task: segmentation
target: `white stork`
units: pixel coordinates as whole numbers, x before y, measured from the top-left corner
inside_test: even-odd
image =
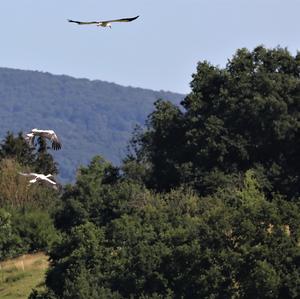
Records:
[[[25,135],[25,140],[32,146],[34,146],[34,140],[36,136],[48,139],[49,140],[52,142],[52,147],[54,150],[58,150],[61,149],[62,145],[57,136],[53,130],[40,130],[35,128]]]
[[[70,19],[67,21],[78,24],[79,25],[91,25],[93,24],[99,27],[107,27],[111,28],[111,23],[116,22],[130,22],[135,20],[140,16],[135,16],[137,17],[128,18],[124,18],[111,20],[101,21],[96,21],[86,22],[70,20]]]
[[[29,181],[29,185],[37,182],[41,182],[43,181],[49,184],[55,189],[57,189],[57,183],[53,180],[49,179],[52,178],[54,178],[53,175],[49,174],[48,175],[33,173],[25,173],[19,172],[20,175],[25,176],[31,178]]]

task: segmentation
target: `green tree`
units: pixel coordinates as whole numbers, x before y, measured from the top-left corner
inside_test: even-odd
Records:
[[[120,298],[116,292],[112,292],[106,288],[105,283],[107,278],[104,273],[100,274],[100,268],[104,271],[108,265],[107,263],[112,257],[108,249],[103,246],[104,241],[104,231],[92,224],[88,222],[76,227],[70,231],[70,234],[66,235],[63,243],[52,251],[50,256],[53,266],[48,273],[46,281],[47,285],[57,297],[54,298],[77,299],[116,298]]]
[[[56,227],[63,231],[68,231],[72,228],[87,222],[91,222],[99,226],[105,225],[113,219],[117,218],[123,213],[131,210],[133,206],[138,205],[143,196],[141,194],[145,188],[144,186],[134,180],[126,174],[121,176],[118,168],[114,167],[109,163],[99,156],[96,156],[87,167],[81,167],[78,173],[77,181],[74,186],[66,186],[65,191],[62,196],[62,205],[55,215],[56,223]]]
[[[50,174],[54,175],[59,173],[58,172],[57,164],[54,160],[52,155],[48,153],[48,149],[46,141],[44,138],[39,137],[37,140],[38,146],[35,162],[34,161],[36,171],[40,172],[38,173]]]
[[[12,132],[7,132],[7,134],[5,138],[1,144],[0,151],[0,158],[3,159],[8,158],[12,158],[16,159],[18,163],[25,165],[31,166],[34,164],[35,160],[35,155],[34,151],[27,143],[24,139],[21,132],[15,137]]]
[[[15,255],[21,252],[20,247],[21,249],[21,240],[18,235],[14,234],[13,230],[13,226],[11,220],[11,214],[4,210],[5,209],[0,209],[0,261],[4,259]]]
[[[269,49],[260,46],[251,51],[240,48],[224,68],[215,67],[207,62],[199,63],[191,84],[192,91],[182,103],[183,111],[167,102],[158,102],[154,113],[149,116],[147,130],[138,140],[140,145],[138,152],[149,165],[150,173],[149,186],[158,190],[168,190],[179,185],[188,183],[198,190],[203,194],[211,193],[217,189],[213,186],[225,186],[231,179],[232,174],[242,173],[251,168],[258,168],[268,181],[267,188],[280,192],[290,198],[299,196],[300,144],[300,54],[293,56],[285,49],[281,48]]]
[[[23,250],[26,250],[26,252],[33,252],[41,250],[45,251],[49,250],[51,246],[54,242],[58,240],[58,233],[54,227],[53,220],[50,216],[48,211],[44,211],[36,209],[31,210],[14,212],[12,216],[12,227],[15,234],[21,238]]]
[[[123,205],[105,205],[97,212],[104,214],[117,208],[119,212],[103,221],[98,221],[90,209],[85,210],[87,217],[84,223],[76,224],[67,231],[61,241],[51,252],[51,268],[47,277],[47,288],[59,299],[74,298],[101,298],[101,292],[125,298],[287,298],[297,298],[300,293],[299,284],[300,270],[300,249],[299,245],[300,233],[300,210],[296,203],[285,201],[279,197],[274,197],[272,201],[267,200],[258,182],[254,171],[247,171],[241,186],[220,190],[213,196],[201,198],[192,191],[182,189],[162,194],[156,194],[140,189],[134,193],[127,193],[127,199],[117,184],[117,193],[106,193],[107,199],[123,201]]]
[[[155,104],[155,110],[149,117],[148,124],[149,130],[144,133],[140,138],[137,138],[136,142],[142,143],[141,153],[140,151],[137,156],[141,158],[141,163],[148,163],[148,168],[150,172],[149,179],[147,183],[158,190],[166,190],[170,185],[170,181],[173,186],[178,186],[181,181],[181,173],[182,169],[178,168],[178,164],[183,161],[184,152],[182,152],[182,141],[184,137],[183,116],[179,108],[170,102],[165,102],[159,99]]]
[[[114,217],[114,202],[106,198],[110,197],[105,195],[110,192],[112,186],[116,184],[119,176],[118,169],[114,167],[100,156],[95,156],[87,167],[81,167],[78,172],[77,183],[73,186],[67,186],[62,197],[63,207],[56,213],[56,226],[63,230],[68,230],[77,225],[83,224],[88,221],[94,222],[100,225],[106,223],[110,218]]]

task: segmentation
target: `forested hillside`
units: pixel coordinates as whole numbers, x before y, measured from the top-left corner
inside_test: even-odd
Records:
[[[143,125],[147,115],[152,111],[154,101],[160,98],[169,100],[175,103],[179,103],[183,96],[175,93],[159,91],[159,92],[139,88],[125,87],[112,83],[100,81],[92,81],[85,79],[77,79],[67,76],[52,75],[47,73],[0,68],[0,116],[1,120],[0,137],[4,139],[6,132],[11,130],[15,133],[21,131],[25,132],[33,128],[53,128],[62,139],[63,149],[55,157],[59,164],[59,171],[61,178],[65,181],[71,181],[74,177],[77,165],[86,164],[93,155],[100,154],[114,163],[119,163],[124,156],[127,142],[136,124]]]

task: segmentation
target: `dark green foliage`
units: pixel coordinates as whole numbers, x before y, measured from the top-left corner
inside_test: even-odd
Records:
[[[175,161],[182,160],[185,153],[181,151],[184,131],[181,126],[183,122],[183,116],[179,108],[170,102],[165,102],[160,100],[155,103],[155,111],[149,116],[148,131],[142,136],[140,141],[143,145],[142,152],[138,153],[138,157],[142,159],[143,162],[150,162],[152,167],[149,182],[151,186],[159,190],[165,189],[169,187],[171,181],[174,186],[179,186],[181,179],[181,169],[177,167],[179,165],[172,162]]]
[[[86,223],[73,229],[65,238],[63,244],[52,251],[51,256],[55,266],[48,272],[46,283],[53,290],[55,294],[67,299],[100,298],[121,298],[115,294],[105,287],[105,274],[101,275],[94,266],[106,268],[110,258],[109,251],[103,246],[104,238],[104,234],[102,230],[90,223]],[[62,278],[60,275],[64,273]]]
[[[181,184],[187,184],[191,185],[203,194],[211,193],[221,186],[226,186],[231,179],[232,175],[242,173],[251,168],[259,169],[266,182],[266,190],[279,192],[291,198],[299,197],[300,140],[300,55],[292,56],[286,49],[278,48],[269,50],[259,46],[251,52],[245,49],[239,50],[223,69],[213,66],[206,62],[198,64],[197,73],[193,75],[191,86],[192,90],[182,103],[184,111],[167,102],[157,102],[155,112],[151,114],[148,120],[148,129],[138,140],[140,146],[137,155],[144,163],[148,163],[150,171],[149,186],[158,190],[168,190]]]
[[[113,167],[110,163],[106,162],[103,158],[96,156],[91,162],[88,167],[80,167],[77,183],[73,186],[66,186],[65,191],[62,197],[62,207],[56,214],[56,226],[62,230],[68,230],[75,226],[88,222],[92,222],[100,226],[104,225],[111,220],[119,216],[124,210],[131,209],[127,205],[128,200],[136,201],[136,196],[143,187],[137,184],[120,178],[118,169]]]
[[[248,171],[238,187],[220,190],[214,196],[202,198],[190,191],[182,189],[161,195],[151,193],[129,180],[120,178],[116,181],[105,184],[105,168],[110,165],[99,158],[95,158],[89,167],[82,170],[74,189],[85,186],[86,198],[79,192],[75,198],[67,189],[65,196],[65,200],[72,196],[73,205],[81,204],[81,216],[75,213],[63,213],[70,208],[67,201],[59,216],[69,220],[66,227],[62,227],[66,232],[60,243],[50,252],[52,266],[47,276],[47,288],[55,294],[54,298],[67,299],[101,298],[106,294],[110,298],[296,298],[300,293],[299,285],[300,269],[300,248],[298,244],[300,236],[300,211],[298,205],[276,197],[270,202],[266,199],[255,177],[255,171]]]
[[[183,95],[168,92],[147,90],[139,88],[123,87],[119,85],[98,80],[92,81],[85,79],[76,79],[66,76],[59,76],[46,73],[0,68],[0,103],[1,107],[0,114],[1,119],[0,138],[8,131],[17,132],[21,131],[25,132],[37,127],[43,129],[54,129],[62,141],[62,149],[54,155],[60,166],[60,177],[66,182],[74,181],[76,168],[80,165],[87,164],[92,156],[100,154],[117,164],[125,154],[125,147],[136,124],[143,125],[147,116],[153,109],[153,102],[161,97],[178,103],[183,99]]]
[[[49,250],[53,243],[59,239],[59,235],[57,231],[54,227],[53,221],[50,217],[48,212],[35,209],[28,211],[15,210],[7,211],[3,209],[0,209],[0,260],[17,256],[21,254],[32,252]]]
[[[11,221],[11,214],[4,210],[5,209],[0,209],[0,260],[19,254],[21,251],[21,240],[13,231],[13,227]]]
[[[8,158],[13,158],[17,160],[17,162],[24,165],[33,166],[36,156],[33,149],[31,149],[24,139],[21,132],[15,137],[12,132],[7,132],[5,138],[1,144],[0,153],[0,157],[1,159]]]
[[[90,220],[90,217],[99,224],[103,223],[105,215],[101,212],[107,207],[104,202],[102,195],[106,190],[105,185],[105,181],[115,180],[112,177],[117,174],[111,172],[112,166],[102,158],[98,156],[92,160],[88,167],[81,167],[78,172],[78,178],[75,186],[67,186],[64,196],[62,197],[63,205],[62,210],[57,213],[56,219],[57,227],[65,230]]]
[[[33,210],[31,211],[21,211],[13,213],[12,222],[12,226],[15,234],[21,238],[22,242],[22,247],[24,252],[47,251],[51,246],[58,238],[58,234],[54,226],[53,221],[50,217],[49,212],[45,211]]]

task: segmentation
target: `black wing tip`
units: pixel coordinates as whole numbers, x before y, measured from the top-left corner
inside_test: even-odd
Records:
[[[60,150],[62,146],[61,145],[60,143],[52,143],[52,149],[55,150]]]
[[[139,16],[138,14],[137,16],[129,18],[124,18],[119,20],[119,21],[123,21],[130,22],[135,20],[140,17]]]
[[[139,18],[139,15],[135,16],[137,17],[130,18],[130,21],[137,20],[135,19]]]
[[[73,21],[75,20],[68,19],[68,23],[69,22],[80,24],[79,23],[78,21]]]

